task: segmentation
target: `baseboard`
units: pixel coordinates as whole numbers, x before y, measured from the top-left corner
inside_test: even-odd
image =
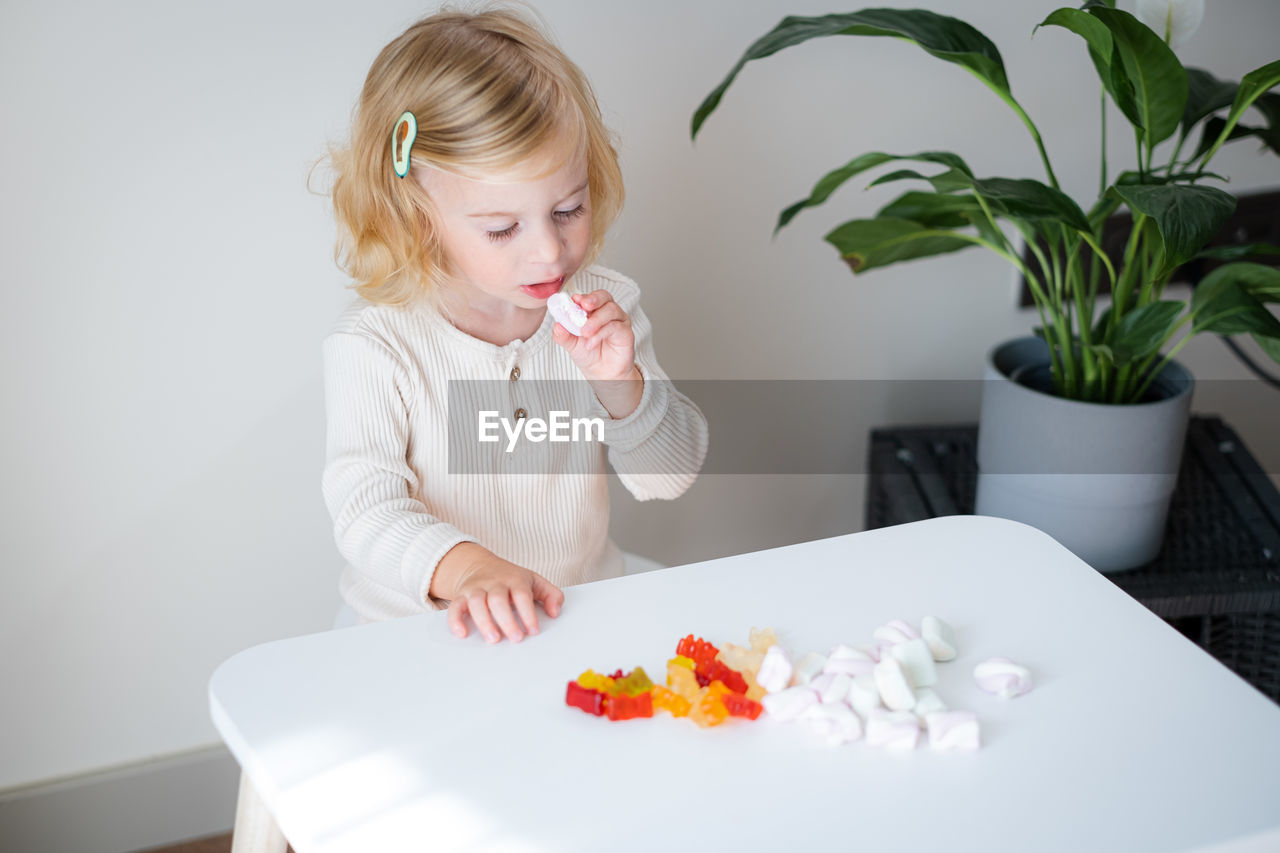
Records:
[[[61,781],[8,791],[0,796],[0,849],[28,853],[127,853],[228,831],[233,827],[239,777],[239,767],[224,746],[215,746],[88,774]]]

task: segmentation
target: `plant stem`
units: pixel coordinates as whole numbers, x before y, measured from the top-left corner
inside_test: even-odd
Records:
[[[1194,334],[1187,334],[1169,352],[1147,375],[1145,379],[1130,398],[1130,403],[1139,401],[1151,383],[1173,359],[1177,354],[1192,338]],[[1178,328],[1191,319],[1189,313],[1170,332],[1165,338],[1166,342]]]
[[[1100,156],[1101,165],[1099,197],[1102,197],[1106,190],[1108,184],[1107,179],[1107,152],[1106,148],[1107,130],[1107,95],[1105,87],[1100,87],[1101,93],[1100,126],[1101,135]]]

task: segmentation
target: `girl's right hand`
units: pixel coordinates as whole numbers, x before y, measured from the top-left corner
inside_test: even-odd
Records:
[[[540,575],[501,558],[475,543],[459,543],[442,558],[431,581],[431,596],[449,601],[448,619],[452,632],[461,639],[469,635],[465,620],[468,613],[485,640],[491,643],[498,643],[504,635],[513,642],[520,642],[525,636],[540,633],[534,602],[540,603],[549,617],[557,617],[564,600],[563,592]]]

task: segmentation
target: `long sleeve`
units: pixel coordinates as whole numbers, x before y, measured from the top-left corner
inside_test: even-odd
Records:
[[[704,416],[695,404],[677,390],[659,365],[653,348],[651,324],[639,304],[639,289],[627,279],[626,287],[618,289],[616,297],[630,318],[635,339],[636,360],[643,379],[642,397],[635,411],[624,418],[611,421],[601,405],[598,409],[605,414],[604,442],[608,448],[608,460],[622,483],[637,500],[674,499],[684,493],[696,479],[708,450],[708,427]]]
[[[352,568],[362,597],[375,609],[393,613],[437,607],[427,596],[432,575],[441,557],[457,543],[476,540],[432,515],[421,501],[411,496],[421,487],[407,457],[410,429],[408,373],[389,347],[373,338],[360,333],[334,332],[323,342],[327,432],[326,462],[321,487],[331,517],[338,549]]]

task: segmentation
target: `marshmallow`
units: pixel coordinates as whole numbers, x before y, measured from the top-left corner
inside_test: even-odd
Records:
[[[872,673],[876,665],[875,661],[869,659],[863,660],[848,658],[829,658],[824,667],[824,673],[840,674],[852,677]]]
[[[948,711],[939,695],[932,688],[924,687],[916,690],[916,704],[911,711],[918,717],[923,718],[933,713]]]
[[[820,700],[823,704],[838,703],[843,703],[848,695],[853,679],[850,675],[842,674],[824,673],[819,679],[828,679],[822,687],[817,685],[818,679],[814,679],[813,686],[818,692]]]
[[[933,656],[924,638],[919,637],[894,645],[890,650],[891,656],[900,662],[909,675],[912,684],[916,687],[927,687],[937,682],[937,676]]]
[[[1005,657],[994,657],[974,667],[974,677],[979,687],[986,692],[1008,699],[1027,692],[1033,687],[1029,670]]]
[[[875,666],[874,675],[881,699],[886,707],[895,711],[910,711],[916,703],[914,689],[907,672],[899,660],[893,657],[887,657]]]
[[[843,703],[812,705],[800,715],[799,720],[806,723],[819,734],[825,736],[829,744],[833,745],[859,740],[863,735],[863,727],[860,718]]]
[[[587,312],[575,303],[568,294],[560,291],[551,296],[547,302],[547,307],[554,319],[575,336],[580,336],[583,328],[588,318]]]
[[[783,722],[794,720],[807,709],[818,702],[818,694],[807,686],[795,686],[778,692],[766,694],[760,701],[767,713],[772,717]]]
[[[865,732],[868,746],[882,747],[894,750],[911,750],[916,747],[920,732],[918,720],[914,714],[906,711],[893,711],[882,709],[873,709],[868,715]]]
[[[868,674],[856,676],[851,682],[847,697],[847,701],[854,711],[866,718],[872,709],[882,707],[879,691],[874,675]]]
[[[913,639],[920,636],[918,632],[903,620],[895,619],[875,630],[873,635],[878,647],[883,648]]]
[[[793,674],[793,666],[790,658],[782,647],[777,644],[769,647],[765,654],[756,677],[757,683],[769,693],[776,693],[786,688],[790,682]]]
[[[975,712],[958,710],[933,712],[926,716],[929,745],[932,749],[943,750],[977,750],[980,745],[979,727]]]
[[[806,684],[823,671],[828,658],[816,652],[809,652],[795,664],[792,680],[792,683],[798,685]]]
[[[927,616],[922,620],[921,629],[921,634],[927,643],[935,661],[943,662],[955,659],[957,652],[953,628],[939,618],[932,616]]]

